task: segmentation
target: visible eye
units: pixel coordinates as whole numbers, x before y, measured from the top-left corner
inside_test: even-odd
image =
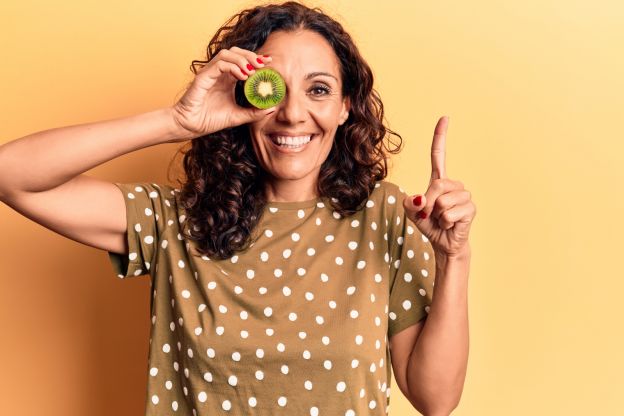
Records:
[[[324,92],[325,93],[317,94],[313,94],[316,95],[327,95],[331,94],[331,90],[327,87],[323,85],[316,85],[309,90],[312,91],[316,91],[320,90]]]

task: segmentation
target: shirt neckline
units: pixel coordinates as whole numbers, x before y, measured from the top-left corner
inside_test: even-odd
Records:
[[[315,197],[317,198],[301,201],[291,201],[287,202],[277,201],[267,201],[266,209],[272,208],[276,208],[279,210],[288,210],[301,209],[308,208],[316,206],[320,202],[325,202],[323,197]]]

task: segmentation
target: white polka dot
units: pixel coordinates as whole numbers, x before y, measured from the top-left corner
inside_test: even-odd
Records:
[[[216,354],[215,355],[215,350],[212,348],[208,348],[207,351],[207,356],[211,358],[214,358]]]
[[[240,362],[241,356],[242,355],[238,352],[233,352],[231,356],[233,358],[231,359],[238,362],[239,360]]]
[[[304,386],[306,390],[312,390],[313,385],[311,381],[307,380],[304,382]]]
[[[257,401],[255,397],[251,397],[248,399],[248,403],[250,407],[255,407],[257,405]]]
[[[313,248],[308,248],[307,251],[307,255],[309,256],[313,256],[315,253],[315,249]]]
[[[369,407],[370,409],[374,409],[376,406],[376,402],[375,400],[371,400],[369,403]]]
[[[356,310],[352,310],[350,313],[350,317],[353,318],[357,318],[358,316],[358,311]]]
[[[352,368],[357,368],[359,364],[359,361],[357,359],[353,359],[351,363]]]
[[[185,264],[183,260],[179,260],[178,263],[178,267],[180,268],[184,268],[185,266]]]
[[[182,292],[182,296],[187,299],[190,298],[190,291],[188,290],[183,290]]]
[[[134,260],[137,258],[137,253],[133,252],[131,253],[129,253],[129,260],[133,261]]]
[[[203,403],[206,402],[207,398],[207,396],[206,392],[203,391],[198,394],[198,400]]]
[[[159,397],[156,395],[152,395],[151,400],[154,405],[158,404],[159,402]]]
[[[388,203],[390,204],[394,204],[396,202],[396,198],[392,195],[390,195],[387,199]]]
[[[411,307],[411,302],[409,300],[405,300],[402,302],[402,306],[405,310],[409,310]]]
[[[228,400],[224,400],[222,403],[222,408],[225,410],[230,410],[231,408],[231,402]]]
[[[298,268],[297,270],[297,274],[300,276],[304,276],[306,272],[306,269],[304,268]]]
[[[330,360],[325,360],[323,364],[325,369],[330,370],[332,368],[332,364]]]
[[[285,296],[290,296],[292,292],[291,293],[291,289],[287,286],[284,286],[282,291]]]
[[[152,376],[156,376],[158,373],[158,368],[154,367],[153,366],[150,370],[150,375]]]
[[[359,260],[357,264],[357,268],[360,269],[360,270],[365,268],[366,264],[367,263],[363,260]]]
[[[341,265],[343,264],[343,260],[342,258],[338,256],[335,260],[336,264]]]
[[[237,377],[235,375],[231,375],[228,379],[228,384],[230,384],[232,386],[236,386],[237,384]]]
[[[281,372],[286,375],[287,373],[288,375],[289,369],[287,365],[286,365],[282,365],[281,368]]]
[[[376,275],[375,273],[374,279],[376,283],[380,283],[382,280],[382,275],[378,273]]]
[[[298,216],[298,218],[304,218],[305,214],[304,210],[303,209],[299,209],[297,214]]]
[[[285,351],[285,346],[282,342],[278,343],[276,348],[277,348],[278,351],[283,352]]]
[[[361,335],[357,335],[355,338],[355,341],[357,345],[361,345],[363,341],[363,337]]]
[[[351,223],[351,227],[355,228],[359,226],[359,221],[357,220],[353,220]]]
[[[287,403],[287,398],[283,396],[280,396],[278,400],[278,404],[282,407],[284,407]]]
[[[348,244],[348,246],[351,250],[355,250],[357,248],[358,244],[358,243],[354,241],[350,241]]]
[[[165,383],[165,386],[167,390],[171,390],[173,386],[173,383],[169,380],[168,379]]]
[[[270,307],[265,307],[264,312],[265,316],[270,317],[272,314],[272,308]]]
[[[296,242],[297,241],[299,241],[300,237],[300,235],[299,234],[295,232],[296,233],[292,233],[291,236],[292,240]]]
[[[311,355],[310,351],[306,350],[304,350],[302,354],[303,358],[308,359],[312,358],[311,357]]]
[[[162,350],[166,353],[170,352],[170,345],[168,344],[164,344]]]
[[[135,199],[135,197],[133,193],[128,193],[127,195],[129,199]]]
[[[283,252],[283,257],[285,258],[289,258],[291,254],[292,251],[289,249],[285,249]]]
[[[323,336],[322,339],[322,343],[325,345],[329,345],[330,341],[330,338],[327,336]]]
[[[136,232],[140,232],[141,230],[141,226],[138,222],[137,224],[135,224],[134,228]]]
[[[334,241],[334,236],[330,234],[325,237],[325,241],[327,242],[331,242]]]
[[[146,216],[151,216],[153,212],[150,208],[145,208],[145,210],[144,211]]]
[[[420,288],[419,290],[419,294],[422,296],[426,296],[426,291],[424,289]]]
[[[265,235],[268,237],[272,237],[273,233],[270,229],[266,229],[268,230],[265,230]]]
[[[167,240],[163,240],[161,243],[161,247],[164,249],[166,249],[168,245],[168,241]]]
[[[346,383],[344,381],[340,381],[337,385],[336,388],[338,392],[344,392],[346,388]]]
[[[248,279],[253,279],[255,275],[255,271],[250,269],[246,271],[246,275]]]
[[[260,256],[261,260],[261,261],[265,262],[268,261],[269,257],[269,254],[265,251],[263,251]]]
[[[315,406],[310,409],[310,416],[317,416],[319,415],[319,411],[317,407],[316,408]]]
[[[351,286],[349,287],[348,287],[346,292],[347,292],[348,295],[352,295],[356,291],[356,287],[355,286]]]
[[[305,297],[308,301],[312,301],[314,298],[314,297],[313,293],[309,292],[307,292],[305,293]]]
[[[324,322],[324,320],[322,316],[318,315],[316,317],[316,322],[319,324],[323,324]]]
[[[204,380],[208,382],[212,382],[213,380],[213,378],[212,373],[209,372],[205,372],[203,376]]]

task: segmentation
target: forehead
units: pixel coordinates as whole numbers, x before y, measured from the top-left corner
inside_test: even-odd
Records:
[[[267,65],[275,68],[285,76],[297,74],[303,76],[309,72],[322,71],[330,73],[340,80],[340,63],[332,47],[322,35],[309,30],[302,30],[295,32],[276,31],[270,34],[265,42],[256,52],[272,56],[272,61]]]

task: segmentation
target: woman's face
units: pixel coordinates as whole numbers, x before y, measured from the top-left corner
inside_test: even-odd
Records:
[[[303,179],[302,184],[316,183],[322,164],[330,153],[337,128],[347,120],[350,104],[348,99],[341,96],[342,84],[339,60],[330,44],[318,33],[307,30],[295,32],[276,31],[270,34],[264,44],[255,53],[269,55],[273,58],[271,62],[265,65],[278,71],[284,79],[286,86],[286,96],[273,113],[256,122],[249,124],[250,132],[255,153],[261,165],[270,175],[274,181]],[[311,141],[298,148],[278,147],[276,136],[307,136],[312,135]]]

